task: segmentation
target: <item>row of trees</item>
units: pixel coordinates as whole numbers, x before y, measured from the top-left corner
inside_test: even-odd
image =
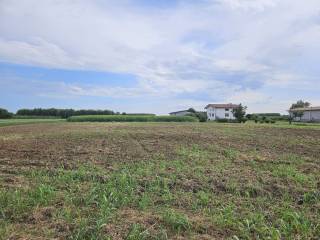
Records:
[[[56,117],[67,118],[71,116],[88,115],[109,115],[120,114],[110,110],[90,110],[83,109],[79,110],[69,109],[60,109],[52,108],[46,109],[40,108],[37,108],[33,109],[22,109],[18,110],[16,114],[22,116],[40,116],[47,117],[51,116],[52,117]]]
[[[7,119],[12,117],[14,115],[6,110],[7,109],[0,108],[0,119]]]

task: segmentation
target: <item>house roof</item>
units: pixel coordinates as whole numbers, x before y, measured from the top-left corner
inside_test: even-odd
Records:
[[[229,103],[227,104],[209,104],[204,108],[206,109],[210,107],[215,108],[236,108],[240,105]]]
[[[290,109],[289,112],[300,111],[320,111],[320,106],[315,106],[317,107],[310,107],[298,108]]]

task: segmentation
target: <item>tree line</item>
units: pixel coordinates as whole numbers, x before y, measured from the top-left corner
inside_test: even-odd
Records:
[[[115,112],[111,110],[102,110],[82,109],[78,110],[70,109],[66,109],[46,108],[48,109],[42,108],[36,108],[32,109],[19,109],[16,113],[15,115],[20,116],[35,116],[48,117],[52,117],[67,118],[71,116],[90,115],[113,115],[120,114],[119,112]],[[5,109],[0,109],[0,118],[11,118],[14,114],[9,112]]]

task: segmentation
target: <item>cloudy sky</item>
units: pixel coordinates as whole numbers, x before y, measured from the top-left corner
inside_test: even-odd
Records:
[[[285,113],[291,102],[301,99],[310,101],[314,105],[320,105],[320,0],[314,0],[116,0],[0,0],[0,107],[14,111],[20,108],[47,107],[108,109],[130,112],[151,112],[161,114],[190,107],[202,110],[207,103],[242,103],[248,106],[248,112],[278,112]]]

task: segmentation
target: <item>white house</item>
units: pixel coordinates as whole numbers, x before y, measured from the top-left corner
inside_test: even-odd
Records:
[[[316,107],[313,107],[297,108],[289,110],[289,115],[293,117],[293,112],[298,111],[303,113],[302,117],[301,118],[299,117],[294,118],[294,121],[312,122],[320,122],[320,106]]]
[[[233,114],[233,109],[238,107],[240,105],[238,105],[230,103],[228,104],[209,104],[204,108],[207,110],[207,114],[208,120],[225,119],[235,119],[234,115]]]
[[[187,110],[181,110],[183,111],[178,111],[169,113],[170,115],[175,116],[184,116],[189,114],[191,113]]]

